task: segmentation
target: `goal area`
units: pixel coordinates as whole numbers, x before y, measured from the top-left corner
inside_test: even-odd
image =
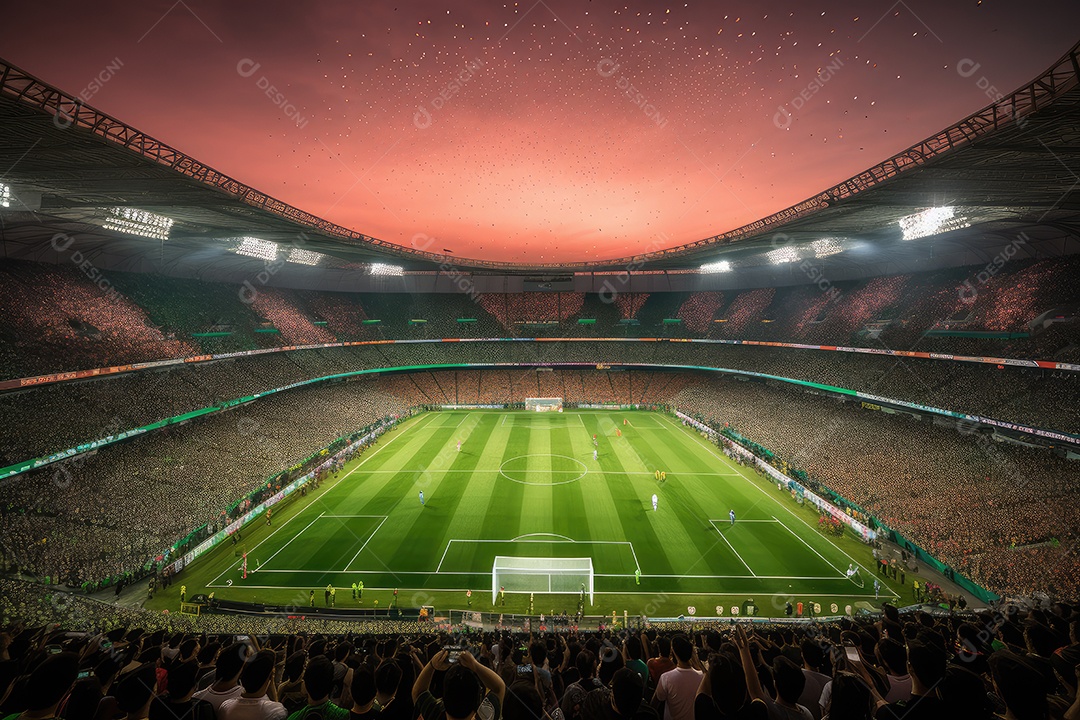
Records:
[[[525,409],[530,411],[545,412],[561,412],[563,408],[563,398],[559,397],[557,398],[526,398],[525,403]]]
[[[591,558],[556,558],[495,556],[492,573],[492,595],[494,604],[501,588],[510,593],[564,594],[580,594],[584,590],[592,605],[594,590],[594,572]]]

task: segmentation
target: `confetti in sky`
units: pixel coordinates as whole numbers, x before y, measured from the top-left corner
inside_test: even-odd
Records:
[[[263,192],[349,228],[407,246],[419,235],[462,257],[541,263],[607,259],[691,242],[735,228],[803,200],[938,131],[1034,78],[1074,44],[1080,13],[1076,0],[982,3],[976,0],[876,2],[689,2],[672,4],[546,0],[516,3],[424,2],[219,3],[208,0],[88,4],[65,1],[46,5],[23,3],[6,11],[0,34],[1,57]]]

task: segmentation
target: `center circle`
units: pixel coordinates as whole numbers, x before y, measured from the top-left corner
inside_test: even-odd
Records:
[[[588,473],[587,466],[579,460],[568,456],[555,454],[531,454],[511,458],[503,462],[499,470],[500,474],[507,479],[520,484],[550,486],[573,483],[578,481]]]

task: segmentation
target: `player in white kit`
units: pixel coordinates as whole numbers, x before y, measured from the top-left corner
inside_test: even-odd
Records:
[[[656,494],[653,494],[651,500],[652,498],[652,506],[654,511],[658,510],[657,509],[658,503],[658,498]]]

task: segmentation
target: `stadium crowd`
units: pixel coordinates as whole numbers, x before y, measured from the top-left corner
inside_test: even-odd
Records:
[[[1071,604],[1010,603],[978,614],[902,614],[887,604],[880,616],[791,623],[669,623],[592,631],[520,632],[386,622],[352,623],[322,620],[205,615],[196,619],[146,613],[56,594],[25,583],[0,580],[0,608],[9,620],[0,636],[0,711],[8,718],[81,720],[189,718],[203,720],[336,718],[534,720],[713,720],[724,718],[863,720],[990,718],[1077,720],[1080,716],[1080,615]]]
[[[633,362],[675,365],[703,365],[751,371],[843,387],[908,402],[1080,434],[1080,376],[1070,372],[865,355],[823,351],[677,343],[544,342],[534,343],[475,342],[380,345],[273,353],[122,374],[83,381],[51,384],[0,394],[0,414],[15,420],[0,441],[0,466],[40,457],[121,431],[312,378],[363,369],[445,363]],[[589,402],[589,391],[597,388],[606,402],[639,402],[648,387],[643,381],[626,388],[626,377],[647,377],[647,373],[612,373],[608,382],[586,389],[580,377],[565,369],[554,373],[529,373],[530,381],[516,380],[511,385],[518,396],[562,396],[573,402]],[[425,403],[475,402],[476,392],[450,389],[420,374]],[[485,402],[493,402],[499,391],[489,387]]]
[[[954,426],[938,426],[924,419],[860,408],[858,404],[828,401],[775,384],[715,380],[711,382],[689,382],[672,401],[685,413],[710,421],[717,429],[727,426],[776,453],[779,459],[806,472],[812,480],[834,491],[984,586],[1004,592],[1048,591],[1071,597],[1080,594],[1080,509],[1072,499],[1080,490],[1080,481],[1069,461],[1041,450],[996,441],[986,435],[958,433]]]
[[[136,574],[187,533],[201,526],[220,527],[230,521],[223,511],[269,478],[318,451],[334,439],[348,435],[382,418],[397,416],[422,403],[420,393],[408,379],[399,377],[311,388],[271,397],[223,414],[140,437],[7,480],[0,490],[0,532],[5,562],[35,575],[78,585]]]
[[[766,385],[663,372],[609,372],[565,369],[445,371],[294,389],[194,423],[172,427],[10,480],[0,492],[8,558],[38,575],[84,582],[134,571],[193,528],[220,521],[219,512],[258,484],[331,440],[382,417],[427,404],[519,402],[530,396],[560,396],[572,403],[668,403],[735,428],[854,503],[865,508],[943,560],[990,587],[1026,591],[1050,587],[1060,592],[1079,591],[1076,552],[1070,552],[1080,518],[1069,498],[1077,489],[1069,463],[1040,450],[1016,447],[897,416],[848,408],[792,391],[778,383]],[[134,377],[52,388],[56,400],[20,409],[28,423],[13,428],[8,447],[66,429],[70,440],[102,419],[109,430],[125,429],[139,421],[208,404],[204,398],[225,399],[224,392],[264,390],[266,379],[283,384],[308,373],[357,368],[356,348],[298,353],[307,358],[302,368],[283,356],[267,356],[260,372],[240,373],[227,363],[181,370],[177,396],[161,392],[165,386]],[[125,403],[133,394],[103,394],[79,404],[90,424],[64,419],[72,398],[68,394],[117,383],[139,391],[140,402]],[[375,346],[366,362],[406,363],[419,357],[398,346]],[[958,496],[974,511],[960,524],[952,514]],[[123,423],[95,408],[125,411]],[[196,376],[207,383],[202,395],[188,379]],[[1060,508],[1056,513],[1043,512],[1046,502]]]
[[[824,288],[811,284],[740,291],[689,293],[634,293],[617,283],[606,293],[544,292],[509,294],[337,293],[245,287],[110,271],[103,289],[74,268],[13,260],[0,271],[0,301],[13,311],[0,318],[0,377],[9,378],[193,355],[342,340],[405,339],[455,337],[702,337],[845,345],[1022,358],[1076,358],[1078,337],[1073,319],[1078,298],[1072,281],[1080,259],[1069,257],[1046,261],[1015,261],[988,278],[975,267],[839,282]],[[970,331],[1006,333],[1002,338],[973,337]],[[1059,323],[1033,322],[1052,309]],[[969,333],[955,336],[925,336],[927,330]],[[550,327],[528,325],[537,321],[558,323]],[[678,324],[663,323],[672,317],[683,320]]]

